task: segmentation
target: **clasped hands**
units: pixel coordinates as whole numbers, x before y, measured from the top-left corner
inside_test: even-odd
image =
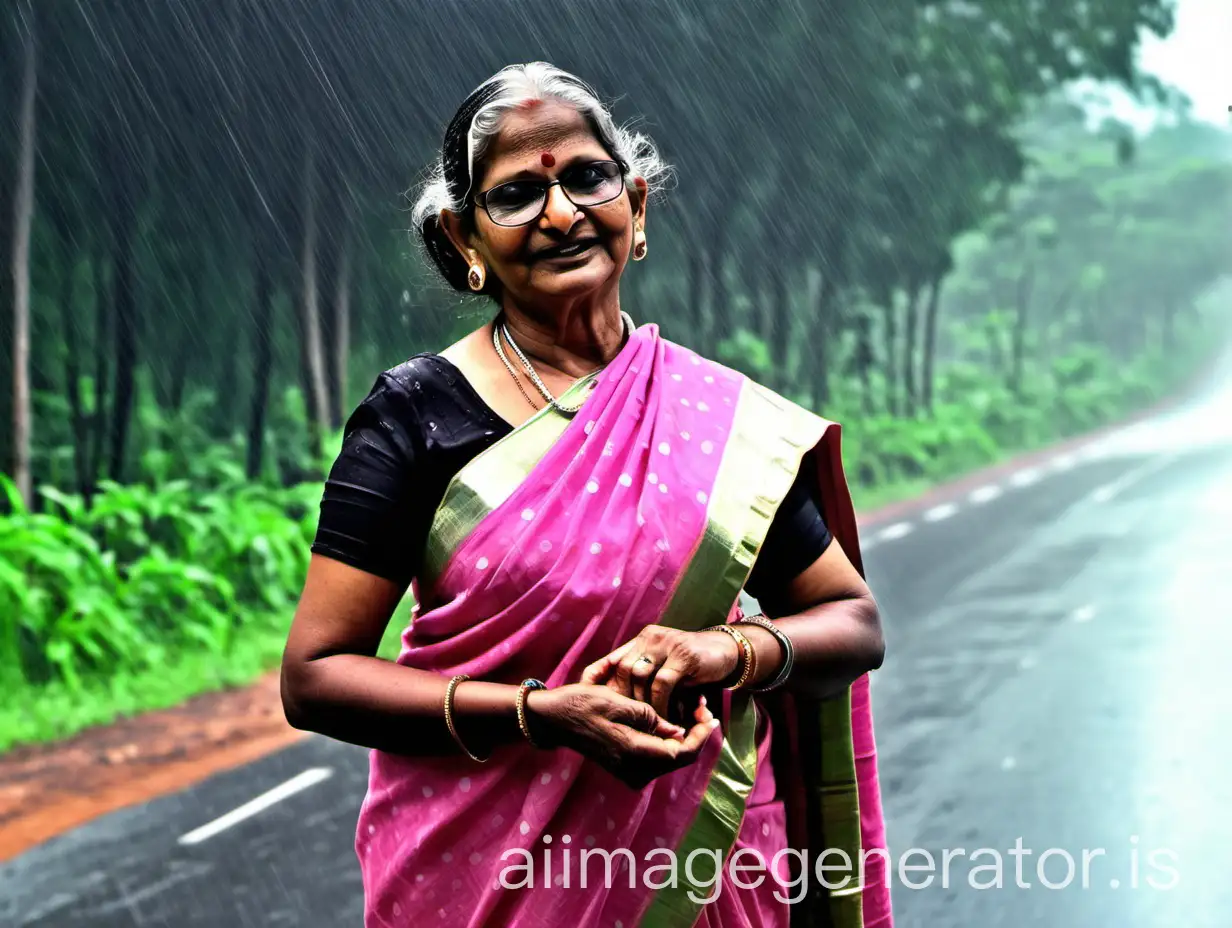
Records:
[[[729,684],[742,667],[741,647],[732,636],[720,630],[688,631],[653,625],[643,628],[637,636],[585,668],[578,683],[530,693],[526,703],[528,711],[538,716],[547,741],[557,746],[570,747],[594,759],[635,789],[659,776],[694,762],[718,722],[701,695],[692,713],[692,723],[687,729],[669,719],[674,701],[686,689]]]

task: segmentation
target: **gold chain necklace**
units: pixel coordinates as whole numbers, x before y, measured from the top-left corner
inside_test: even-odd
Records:
[[[526,400],[534,409],[539,409],[524,388],[513,367],[506,355],[501,344],[500,334],[504,336],[521,362],[529,378],[547,402],[559,411],[565,413],[574,413],[584,404],[585,398],[575,406],[566,406],[560,403],[539,377],[533,366],[512,337],[504,323],[493,324],[493,343],[495,350]],[[623,333],[627,337],[636,326],[628,313],[622,310],[621,314],[623,326]],[[606,363],[594,372],[578,379],[574,384],[604,369],[607,365]]]

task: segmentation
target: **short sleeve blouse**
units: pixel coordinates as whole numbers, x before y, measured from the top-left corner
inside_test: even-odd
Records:
[[[325,483],[312,551],[390,580],[405,588],[417,573],[431,522],[451,478],[473,457],[511,432],[513,426],[489,408],[454,364],[436,354],[422,353],[379,375],[366,398],[356,407],[345,425],[343,444]],[[777,512],[744,589],[764,606],[785,594],[788,584],[826,550],[833,538],[822,517],[814,481],[806,480],[804,467]]]

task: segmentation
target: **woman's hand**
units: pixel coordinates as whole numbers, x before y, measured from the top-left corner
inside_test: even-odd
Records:
[[[656,778],[694,762],[718,722],[702,700],[694,714],[694,724],[688,730],[669,722],[649,705],[623,696],[604,686],[584,684],[571,684],[550,689],[530,691],[526,700],[528,723],[537,740],[549,746],[570,748],[594,760],[634,789],[640,789]]]
[[[651,624],[644,628],[636,637],[586,668],[581,677],[581,683],[602,685],[632,699],[647,703],[663,718],[667,718],[673,693],[680,685],[693,686],[715,684],[728,679],[739,665],[740,649],[731,636],[721,631],[685,631]]]

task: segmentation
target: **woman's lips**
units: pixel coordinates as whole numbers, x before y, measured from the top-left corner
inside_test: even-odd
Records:
[[[549,261],[561,261],[574,260],[587,255],[598,245],[597,239],[573,243],[565,247],[554,247],[542,250],[536,254],[536,260]]]

